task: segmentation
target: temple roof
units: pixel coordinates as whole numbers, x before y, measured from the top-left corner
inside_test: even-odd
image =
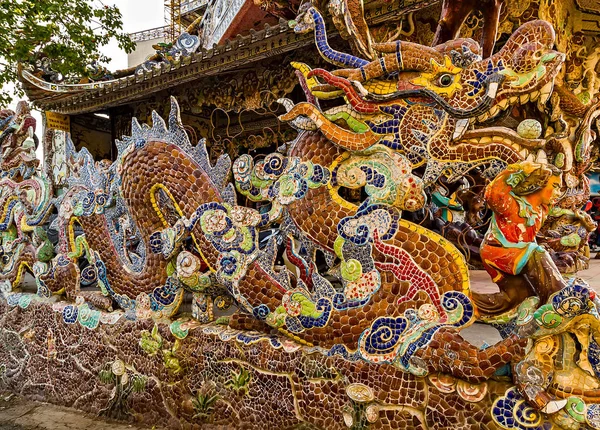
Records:
[[[69,84],[48,82],[23,68],[19,73],[26,93],[35,106],[43,110],[54,111],[66,114],[76,114],[97,111],[125,104],[153,93],[202,78],[233,70],[242,66],[313,44],[313,33],[296,34],[285,19],[281,19],[275,24],[265,23],[261,30],[250,28],[245,35],[238,35],[208,49],[200,46],[192,53],[186,53],[176,60],[169,62],[160,62],[148,69],[138,67],[133,74],[116,79],[79,84]],[[408,0],[400,2],[382,3],[378,0],[374,0],[366,3],[365,17],[369,24],[375,24],[438,3],[440,0]],[[337,33],[334,29],[329,31],[330,37],[334,37]],[[239,18],[231,23],[240,23]],[[232,30],[227,30],[225,36]]]

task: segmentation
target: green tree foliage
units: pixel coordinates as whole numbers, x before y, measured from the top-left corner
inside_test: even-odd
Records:
[[[87,66],[95,62],[102,63],[111,60],[100,53],[99,49],[115,37],[119,47],[127,52],[134,50],[134,44],[126,33],[122,33],[122,15],[116,6],[107,6],[98,1],[84,0],[0,0],[0,88],[6,84],[17,81],[17,64],[39,65],[43,63],[50,67],[58,76],[67,81],[74,81],[76,77],[86,77],[90,72]],[[0,104],[5,105],[11,101],[11,95],[3,90],[0,94]]]

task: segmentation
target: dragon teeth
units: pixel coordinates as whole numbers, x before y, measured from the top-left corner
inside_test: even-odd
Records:
[[[491,98],[495,98],[498,90],[498,85],[500,85],[496,82],[491,82],[488,88],[487,95],[487,96]]]
[[[524,94],[519,97],[520,104],[522,104],[522,105],[528,102],[530,98],[530,94]]]
[[[540,93],[544,95],[547,94],[551,94],[553,90],[553,82],[551,81],[546,84],[541,88]]]
[[[543,105],[545,105],[550,97],[551,95],[551,93],[547,93],[549,94],[542,94],[539,99],[538,102]]]
[[[562,400],[558,400],[550,401],[541,411],[547,414],[553,414],[565,407],[568,401],[567,399],[560,399]]]
[[[495,106],[491,108],[488,113],[489,113],[489,116],[492,117],[496,116],[499,112],[500,111],[500,107],[499,106]]]
[[[509,105],[509,99],[505,99],[497,103],[497,105],[500,109],[505,110]]]
[[[489,113],[485,113],[477,117],[477,120],[478,122],[482,122],[486,121],[489,117]]]
[[[519,153],[522,157],[524,159],[528,157],[529,153],[527,149],[522,149]]]
[[[547,156],[546,155],[545,151],[544,151],[540,149],[537,153],[536,156],[536,162],[539,163],[544,164],[548,164]]]
[[[550,97],[553,91],[553,82],[550,82],[545,85],[544,85],[540,91],[540,97],[538,103],[544,106]]]

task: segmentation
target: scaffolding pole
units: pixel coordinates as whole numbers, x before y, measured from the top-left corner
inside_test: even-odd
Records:
[[[175,40],[181,33],[181,0],[165,0],[165,22],[167,31],[165,40],[170,42]]]

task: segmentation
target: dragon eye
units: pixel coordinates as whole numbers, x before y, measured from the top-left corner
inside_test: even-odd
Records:
[[[453,79],[452,75],[448,74],[441,74],[443,75],[439,76],[438,81],[439,86],[443,87],[447,87],[451,85],[453,83]]]

